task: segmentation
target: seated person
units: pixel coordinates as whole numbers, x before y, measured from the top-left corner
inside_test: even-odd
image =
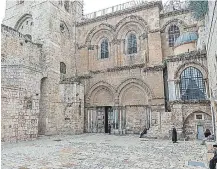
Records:
[[[206,138],[211,135],[211,133],[209,129],[205,129],[207,130],[204,132],[205,139]]]
[[[202,145],[205,145],[205,141],[206,141],[210,139],[211,133],[209,129],[206,129],[206,131],[204,133],[205,138],[202,140]]]
[[[140,135],[140,139],[144,134],[147,134],[147,128],[145,127],[143,131]]]

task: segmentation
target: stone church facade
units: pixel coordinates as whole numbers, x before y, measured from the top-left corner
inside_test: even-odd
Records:
[[[208,75],[206,51],[203,44],[204,25],[199,24],[192,16],[185,4],[174,2],[163,5],[161,1],[133,3],[129,2],[87,15],[83,15],[83,4],[79,1],[8,1],[5,18],[1,27],[2,39],[2,52],[1,56],[2,64],[2,141],[15,141],[36,138],[40,135],[60,134],[107,133],[109,123],[112,128],[112,134],[139,134],[145,127],[149,128],[148,135],[160,138],[169,138],[172,125],[177,128],[179,138],[202,139],[204,130],[209,128],[212,132],[212,116],[210,108]]]

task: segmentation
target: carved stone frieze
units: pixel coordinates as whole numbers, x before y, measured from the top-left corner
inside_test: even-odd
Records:
[[[170,56],[165,59],[167,62],[175,62],[185,60],[194,60],[200,58],[206,58],[206,51],[192,51],[192,52],[180,54],[181,55]]]

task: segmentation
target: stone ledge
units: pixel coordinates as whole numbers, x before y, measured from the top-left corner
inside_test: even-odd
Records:
[[[208,104],[209,105],[210,104],[210,100],[176,100],[174,101],[170,101],[169,103],[170,105],[177,104]]]
[[[163,61],[166,62],[174,62],[186,60],[193,60],[201,58],[206,58],[206,54],[207,55],[205,50],[201,50],[203,51],[192,51],[188,53],[188,52],[177,55],[174,55],[166,57],[167,58]]]

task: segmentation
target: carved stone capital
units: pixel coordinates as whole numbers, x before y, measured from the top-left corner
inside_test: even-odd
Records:
[[[113,39],[112,42],[112,44],[116,45],[120,45],[122,41],[121,39]]]

